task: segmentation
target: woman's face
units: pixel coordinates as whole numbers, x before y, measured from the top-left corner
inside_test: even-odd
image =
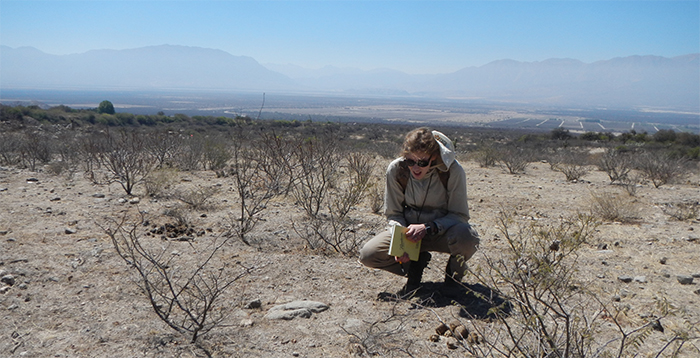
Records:
[[[425,177],[425,176],[430,170],[434,164],[433,162],[435,158],[425,153],[413,153],[413,152],[406,156],[407,162],[412,175],[415,179],[419,180]]]

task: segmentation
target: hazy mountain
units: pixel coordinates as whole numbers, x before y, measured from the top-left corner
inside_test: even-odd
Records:
[[[4,46],[0,47],[0,86],[8,88],[16,87],[87,88],[162,89],[169,88],[263,90],[271,87],[275,89],[290,89],[294,87],[293,81],[285,76],[269,70],[250,57],[232,55],[220,50],[180,46],[164,45],[124,50],[94,50],[84,53],[59,56],[46,54],[34,48],[26,47],[14,49]]]
[[[654,56],[630,56],[587,64],[573,59],[551,59],[539,62],[495,61],[479,67],[467,67],[453,73],[434,75],[412,75],[389,69],[363,70],[328,66],[314,70],[291,65],[260,64],[250,57],[233,55],[220,50],[180,46],[164,45],[125,50],[93,50],[85,53],[59,56],[47,54],[31,47],[11,48],[0,45],[0,88],[42,88],[203,89],[305,92],[314,91],[363,95],[376,95],[480,98],[489,101],[502,101],[552,105],[626,108],[643,106],[695,111],[700,107],[700,54],[694,54],[670,58]]]
[[[586,106],[634,107],[648,106],[680,108],[697,111],[700,107],[700,55],[695,54],[670,58],[651,56],[633,56],[586,64],[576,60],[566,59],[552,59],[540,62],[520,62],[509,60],[496,61],[480,67],[469,67],[451,74],[446,74],[408,89],[412,93],[424,92],[432,94],[441,93],[445,95],[486,98],[486,99]]]

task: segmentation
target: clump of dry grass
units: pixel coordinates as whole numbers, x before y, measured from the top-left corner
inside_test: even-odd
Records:
[[[675,203],[667,203],[663,204],[662,209],[664,213],[670,216],[674,219],[679,221],[692,220],[698,219],[700,215],[700,202],[679,202]]]
[[[597,193],[591,192],[591,206],[590,208],[591,214],[605,221],[616,222],[631,222],[639,219],[639,211],[636,205],[636,201],[627,197],[622,196],[618,194],[608,193]]]

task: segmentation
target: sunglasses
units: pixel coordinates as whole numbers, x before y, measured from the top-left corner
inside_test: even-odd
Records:
[[[426,167],[428,166],[433,162],[429,159],[425,160],[421,160],[417,161],[410,159],[404,159],[405,164],[409,167],[413,167],[413,166],[417,165],[420,167]]]

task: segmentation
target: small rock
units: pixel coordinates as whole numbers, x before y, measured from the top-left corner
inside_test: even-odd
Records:
[[[76,232],[76,230],[70,228],[66,228],[64,232],[65,232],[65,234],[69,235],[77,233]]]
[[[549,249],[552,251],[558,251],[560,247],[561,241],[559,240],[555,240],[550,244]]]
[[[0,288],[0,294],[4,294],[3,295],[10,290],[11,287],[9,286],[4,286]]]
[[[621,296],[619,295],[614,295],[612,298],[613,301],[616,302],[620,302],[621,300]]]
[[[0,230],[0,235],[4,236],[5,235],[10,231],[6,230]]]
[[[618,277],[618,281],[619,280],[626,283],[632,282],[634,278],[631,276],[626,275],[622,275]]]
[[[693,276],[687,275],[677,275],[677,279],[680,284],[685,285],[689,285],[693,283]]]
[[[635,276],[634,278],[634,282],[642,283],[646,283],[646,276]]]
[[[666,264],[668,259],[666,258],[668,257],[663,257],[658,261],[662,264]]]
[[[436,334],[434,334],[429,337],[429,341],[434,342],[439,342],[440,338],[440,336]]]
[[[134,197],[129,200],[130,205],[131,204],[138,204],[140,202],[140,198],[136,197]]]
[[[700,289],[696,290],[693,292],[698,295],[700,295]]]
[[[449,328],[446,324],[442,323],[436,328],[436,332],[437,334],[442,336],[443,335],[449,330]]]
[[[122,204],[127,202],[127,200],[123,198],[119,198],[121,199],[118,199],[118,203]]]
[[[464,339],[468,338],[469,332],[467,328],[465,326],[461,325],[454,329],[454,334],[457,339]]]
[[[59,201],[62,199],[59,197],[54,197],[49,200],[55,202],[55,201]]]
[[[26,181],[29,183],[35,183],[40,181],[36,178],[31,177],[33,178],[28,178]]]
[[[447,339],[446,344],[447,348],[453,350],[458,348],[459,346],[459,344],[456,338],[452,337],[451,337]]]
[[[239,323],[240,327],[244,327],[244,328],[248,327],[252,327],[254,323],[255,322],[251,319],[244,319]]]
[[[91,196],[94,198],[105,198],[105,194],[97,193],[96,193]]]
[[[690,276],[693,276],[695,278],[700,278],[700,273],[695,273]]]
[[[262,306],[261,301],[260,299],[255,299],[255,300],[248,302],[244,307],[244,308],[249,309],[256,309],[261,307]]]
[[[9,274],[7,275],[6,275],[1,278],[0,277],[0,282],[7,284],[9,286],[13,286],[15,283],[15,278],[13,275]]]
[[[600,250],[606,250],[608,249],[608,245],[605,243],[601,243],[597,245],[597,249]]]
[[[266,314],[265,318],[273,320],[291,320],[298,317],[306,318],[310,318],[312,314],[310,310],[303,308],[298,309],[290,310],[281,310],[271,311]]]

